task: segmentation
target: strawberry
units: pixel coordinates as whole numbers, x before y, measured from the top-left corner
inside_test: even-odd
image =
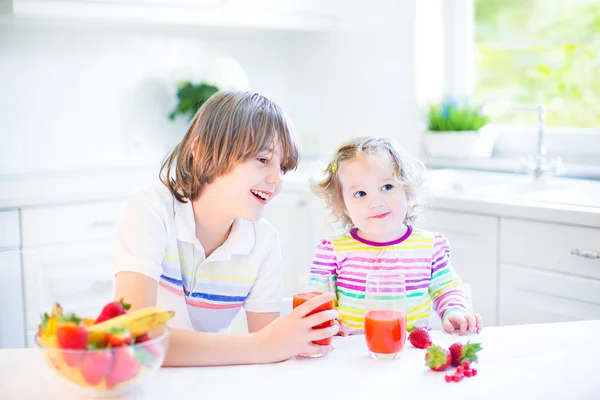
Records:
[[[142,343],[150,340],[151,339],[148,334],[149,333],[145,333],[141,335],[140,335],[135,338],[135,343]]]
[[[121,383],[128,381],[136,377],[140,370],[140,363],[136,360],[134,350],[130,347],[123,347],[112,350],[114,351],[114,360],[112,370],[109,374],[106,381],[107,387],[109,390]]]
[[[410,334],[408,338],[411,344],[416,347],[422,349],[429,347],[432,343],[429,333],[425,328],[419,327],[414,327],[414,326],[409,329]]]
[[[131,305],[124,302],[122,297],[117,303],[117,301],[111,302],[105,305],[102,310],[100,314],[97,318],[95,322],[99,323],[126,313],[130,309]]]
[[[88,332],[86,327],[73,324],[63,324],[58,326],[57,331],[57,337],[58,343],[60,348],[67,349],[87,349]]]
[[[451,354],[451,365],[457,367],[455,366],[459,366],[460,362],[460,358],[462,354],[463,345],[459,342],[456,342],[449,347],[449,350]]]
[[[113,359],[112,350],[97,350],[89,352],[84,355],[80,366],[82,375],[86,382],[93,386],[97,385],[106,379],[111,370]]]
[[[426,366],[435,371],[442,371],[446,369],[450,365],[451,361],[451,356],[450,351],[446,349],[436,345],[432,345],[427,348],[427,351],[425,356]]]
[[[472,343],[468,342],[464,345],[458,342],[451,345],[449,349],[451,353],[452,359],[452,366],[459,366],[462,362],[473,363],[473,362],[477,363],[478,361],[477,353],[482,349],[481,344],[477,343]]]
[[[132,340],[132,336],[130,331],[125,328],[121,327],[110,328],[106,334],[105,341],[107,346],[115,347],[119,347],[124,346],[131,344]]]
[[[78,325],[71,323],[63,323],[58,326],[56,333],[57,341],[60,348],[70,350],[79,350],[86,349],[87,345],[88,335],[87,327]],[[80,364],[82,353],[65,351],[63,356],[67,364],[74,367]]]

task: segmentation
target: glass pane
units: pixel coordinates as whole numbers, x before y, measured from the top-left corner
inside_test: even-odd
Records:
[[[475,94],[478,99],[498,98],[522,105],[533,105],[542,102],[548,107],[547,119],[548,125],[600,128],[600,0],[475,0],[476,70],[476,83]],[[500,117],[504,122],[533,123],[536,116],[525,113],[511,112]]]

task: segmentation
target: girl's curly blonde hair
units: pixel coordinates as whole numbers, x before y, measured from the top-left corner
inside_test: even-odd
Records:
[[[393,163],[394,177],[405,190],[407,197],[408,208],[404,223],[411,226],[418,218],[423,189],[426,179],[426,169],[423,163],[411,157],[398,145],[386,138],[370,136],[355,138],[344,143],[335,151],[334,155],[324,171],[324,175],[321,180],[311,182],[312,190],[324,200],[334,217],[346,227],[350,227],[354,224],[346,212],[338,170],[338,165],[343,162],[353,160],[366,154],[371,155],[375,154],[380,155],[382,159]]]

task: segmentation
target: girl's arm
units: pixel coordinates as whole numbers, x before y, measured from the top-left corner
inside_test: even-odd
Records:
[[[465,295],[461,287],[461,280],[456,274],[451,264],[450,257],[450,246],[446,238],[443,234],[437,233],[434,239],[434,254],[432,258],[431,271],[431,280],[429,288],[429,292],[432,299],[434,308],[442,320],[442,326],[446,331],[451,333],[458,329],[460,334],[464,334],[467,330],[479,332],[482,328],[482,318],[477,314],[468,314]]]
[[[455,272],[450,260],[450,246],[446,237],[440,233],[436,233],[434,239],[434,252],[431,263],[431,279],[429,287],[429,293],[433,302],[433,307],[442,320],[448,313],[455,313],[466,314],[466,300],[463,292],[460,286],[462,282]]]
[[[274,320],[262,330],[248,334],[232,334],[210,333],[172,329],[169,346],[163,366],[204,366],[265,363],[281,361],[301,353],[322,352],[328,350],[310,342],[330,337],[336,333],[336,327],[313,330],[312,327],[337,317],[337,312],[333,310],[325,311],[310,316],[306,315],[322,304],[332,300],[333,293],[326,293],[308,301],[285,316]],[[117,274],[115,298],[125,297],[131,299],[133,309],[156,305],[156,297],[157,283],[150,277],[132,272],[124,271]]]

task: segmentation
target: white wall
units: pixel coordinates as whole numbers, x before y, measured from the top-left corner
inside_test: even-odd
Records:
[[[358,1],[343,1],[342,22],[339,30],[330,34],[298,39],[295,45],[292,62],[294,81],[298,83],[290,94],[296,125],[305,136],[305,142],[329,155],[341,140],[359,135],[384,135],[396,138],[411,152],[418,151],[420,127],[415,92],[415,28],[416,0],[373,0],[368,2]]]
[[[167,117],[175,102],[173,78],[181,69],[191,71],[194,78],[199,79],[210,62],[216,57],[231,56],[240,61],[250,78],[253,88],[286,105],[287,101],[286,37],[258,32],[235,33],[231,31],[215,32],[160,30],[138,27],[84,26],[80,25],[59,27],[55,25],[36,27],[30,24],[0,24],[0,174],[158,164],[166,152],[184,133],[187,123],[181,120],[174,125]]]
[[[252,88],[272,98],[286,109],[294,121],[306,156],[317,151],[327,154],[343,139],[357,135],[378,134],[396,137],[413,152],[418,146],[418,131],[414,76],[414,34],[415,0],[374,0],[368,3],[356,0],[343,2],[342,21],[338,31],[326,33],[287,33],[283,32],[221,29],[187,30],[143,27],[71,24],[0,23],[0,175],[39,172],[158,165],[165,153],[184,133],[186,126],[184,120],[174,124],[166,118],[175,103],[173,79],[181,69],[191,71],[194,79],[200,79],[207,66],[215,57],[230,56],[236,58],[249,75]]]

